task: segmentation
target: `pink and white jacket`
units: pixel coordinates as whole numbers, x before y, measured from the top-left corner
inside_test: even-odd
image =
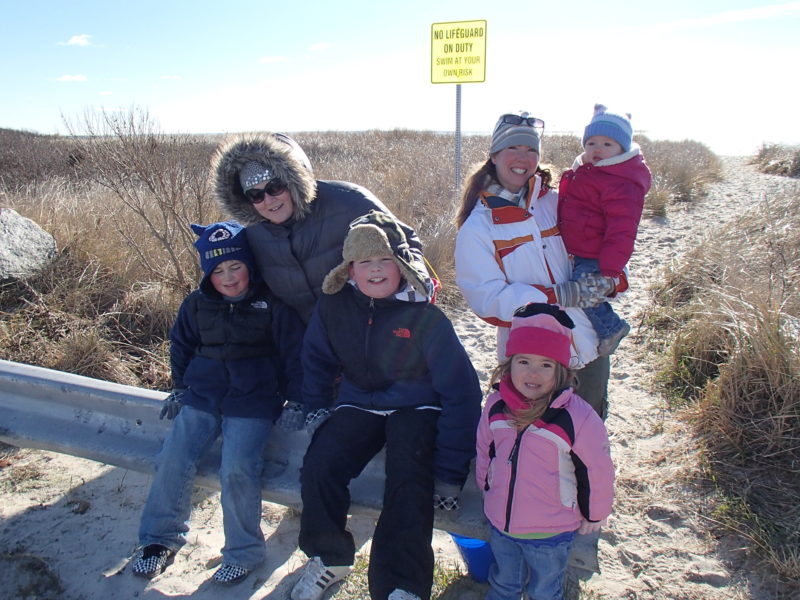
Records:
[[[611,277],[619,277],[633,252],[638,228],[643,209],[644,199],[651,186],[651,173],[644,161],[637,144],[633,144],[629,152],[600,161],[595,165],[582,163],[583,154],[576,158],[572,168],[562,175],[558,195],[558,226],[567,249],[572,255],[599,260],[600,274]]]
[[[614,469],[609,450],[610,445],[604,424],[595,411],[579,396],[568,388],[557,396],[539,420],[519,432],[505,413],[506,404],[499,391],[491,394],[485,404],[477,431],[476,481],[484,496],[484,512],[490,523],[499,530],[514,535],[533,533],[558,533],[577,530],[583,518],[596,523],[611,514],[614,491]]]

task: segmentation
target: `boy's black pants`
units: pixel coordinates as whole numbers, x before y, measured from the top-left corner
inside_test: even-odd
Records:
[[[336,409],[329,419],[316,431],[305,457],[301,477],[301,490],[303,505],[299,546],[309,557],[319,556],[326,566],[353,565],[356,547],[352,536],[345,528],[350,503],[349,484],[381,449],[386,446],[386,482],[382,509],[373,537],[368,575],[371,599],[384,600],[396,587],[429,599],[433,580],[433,554],[431,543],[433,525],[434,451],[439,412],[434,410],[400,409],[388,415],[379,415],[349,407]]]

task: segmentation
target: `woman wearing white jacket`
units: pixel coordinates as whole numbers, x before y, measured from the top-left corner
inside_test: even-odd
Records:
[[[604,278],[570,281],[572,265],[557,226],[557,191],[551,187],[551,173],[539,166],[543,122],[527,113],[501,115],[495,128],[487,161],[469,176],[456,220],[458,228],[455,251],[456,281],[471,309],[481,318],[497,327],[497,356],[502,359],[512,316],[516,309],[530,302],[556,304],[565,309],[575,324],[571,368],[579,369],[580,386],[578,391],[604,419],[606,415],[606,388],[609,372],[609,360],[597,355],[597,336],[581,308],[602,302],[608,290]],[[628,283],[623,279],[616,292],[624,291]]]
[[[557,226],[557,191],[551,187],[551,173],[539,166],[544,121],[525,113],[502,115],[495,126],[487,161],[469,176],[456,219],[458,230],[455,251],[456,281],[471,309],[481,318],[497,327],[497,356],[502,359],[512,316],[516,309],[531,302],[557,304],[567,312],[575,324],[570,367],[577,369],[579,384],[576,390],[604,420],[607,413],[607,385],[610,373],[610,358],[597,355],[598,339],[582,308],[599,304],[611,291],[605,278],[590,278],[570,282],[572,266]],[[583,577],[598,569],[595,540],[585,540],[590,550],[581,552],[587,545],[576,540],[571,565],[584,567]],[[615,290],[619,293],[628,287],[624,277]]]

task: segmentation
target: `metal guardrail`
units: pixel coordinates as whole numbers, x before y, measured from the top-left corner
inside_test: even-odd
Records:
[[[158,418],[162,400],[167,394],[0,359],[0,441],[16,446],[54,451],[144,473],[153,473],[153,459],[159,450],[171,424]],[[274,428],[266,450],[266,465],[262,481],[262,499],[301,510],[299,472],[310,437],[305,431],[290,433]],[[454,514],[437,511],[435,527],[464,536],[486,539],[487,531],[482,509],[482,499],[471,474],[459,498],[461,509]],[[383,452],[375,457],[360,476],[351,483],[351,514],[377,518],[381,507],[384,487],[384,457]],[[218,470],[220,458],[218,441],[199,466],[196,485],[219,490]]]

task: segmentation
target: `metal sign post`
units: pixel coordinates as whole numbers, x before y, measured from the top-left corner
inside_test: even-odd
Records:
[[[455,175],[455,190],[457,203],[460,194],[461,176],[461,83],[480,83],[485,81],[486,53],[486,20],[438,23],[432,24],[431,67],[431,83],[456,83]]]
[[[458,203],[460,196],[461,168],[461,84],[456,84],[456,116],[455,139],[455,191],[456,203]]]

